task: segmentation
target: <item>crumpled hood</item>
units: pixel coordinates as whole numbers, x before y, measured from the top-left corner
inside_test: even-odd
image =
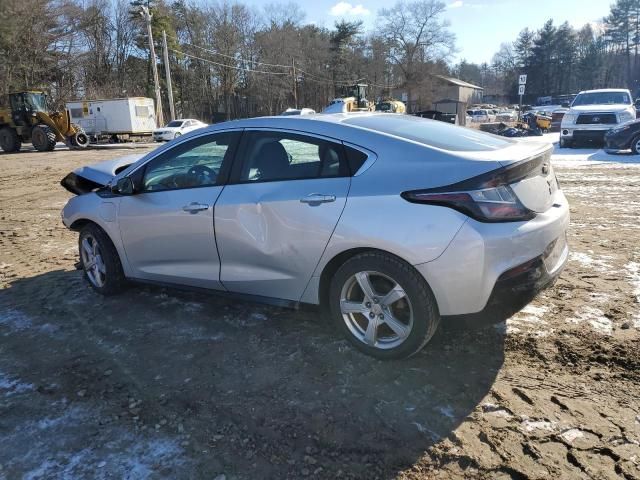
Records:
[[[61,181],[61,185],[70,192],[77,194],[82,194],[107,185],[120,173],[128,167],[143,158],[146,154],[132,154],[78,168],[69,174]]]

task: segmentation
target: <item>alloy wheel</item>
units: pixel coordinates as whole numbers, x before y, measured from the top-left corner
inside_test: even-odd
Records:
[[[342,289],[340,299],[340,307],[343,319],[350,332],[359,340],[369,346],[382,349],[391,349],[397,347],[405,341],[411,332],[413,325],[414,318],[412,306],[408,296],[403,288],[389,276],[375,271],[363,271],[355,274],[346,281]]]
[[[90,282],[96,287],[100,288],[104,286],[106,279],[106,269],[99,244],[93,235],[88,235],[81,241],[81,251],[83,267]]]

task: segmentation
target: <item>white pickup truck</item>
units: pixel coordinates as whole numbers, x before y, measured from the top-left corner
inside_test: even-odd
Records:
[[[603,142],[605,133],[610,129],[636,118],[636,110],[629,90],[623,89],[601,89],[580,92],[573,101],[569,110],[564,116],[561,123],[560,148],[571,147],[574,143],[583,142]]]

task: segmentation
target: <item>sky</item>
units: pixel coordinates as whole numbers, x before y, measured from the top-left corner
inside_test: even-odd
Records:
[[[580,27],[586,23],[598,22],[609,13],[611,0],[442,0],[447,6],[445,17],[450,23],[450,30],[456,34],[458,51],[452,61],[456,62],[462,59],[475,63],[490,62],[493,55],[503,42],[513,42],[520,31],[526,27],[537,30],[551,17],[556,25],[567,21],[575,27]],[[389,8],[394,4],[394,0],[294,0],[306,14],[305,23],[313,23],[321,26],[332,27],[335,21],[343,18],[349,20],[363,20],[367,30],[373,30],[377,12],[382,8]],[[260,7],[273,2],[274,0],[245,0],[241,2]],[[285,4],[288,0],[279,0]]]

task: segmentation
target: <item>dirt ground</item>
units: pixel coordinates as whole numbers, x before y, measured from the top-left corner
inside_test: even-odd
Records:
[[[0,155],[0,479],[296,479],[300,478],[423,479],[640,479],[640,159],[629,155],[614,156],[595,150],[561,150],[553,157],[559,180],[571,203],[570,262],[558,283],[506,323],[463,331],[444,326],[423,352],[408,361],[379,362],[355,352],[314,310],[293,311],[150,287],[134,287],[120,297],[105,299],[91,292],[73,266],[77,259],[77,235],[63,228],[59,213],[69,195],[58,183],[74,167],[133,152],[121,149]]]

